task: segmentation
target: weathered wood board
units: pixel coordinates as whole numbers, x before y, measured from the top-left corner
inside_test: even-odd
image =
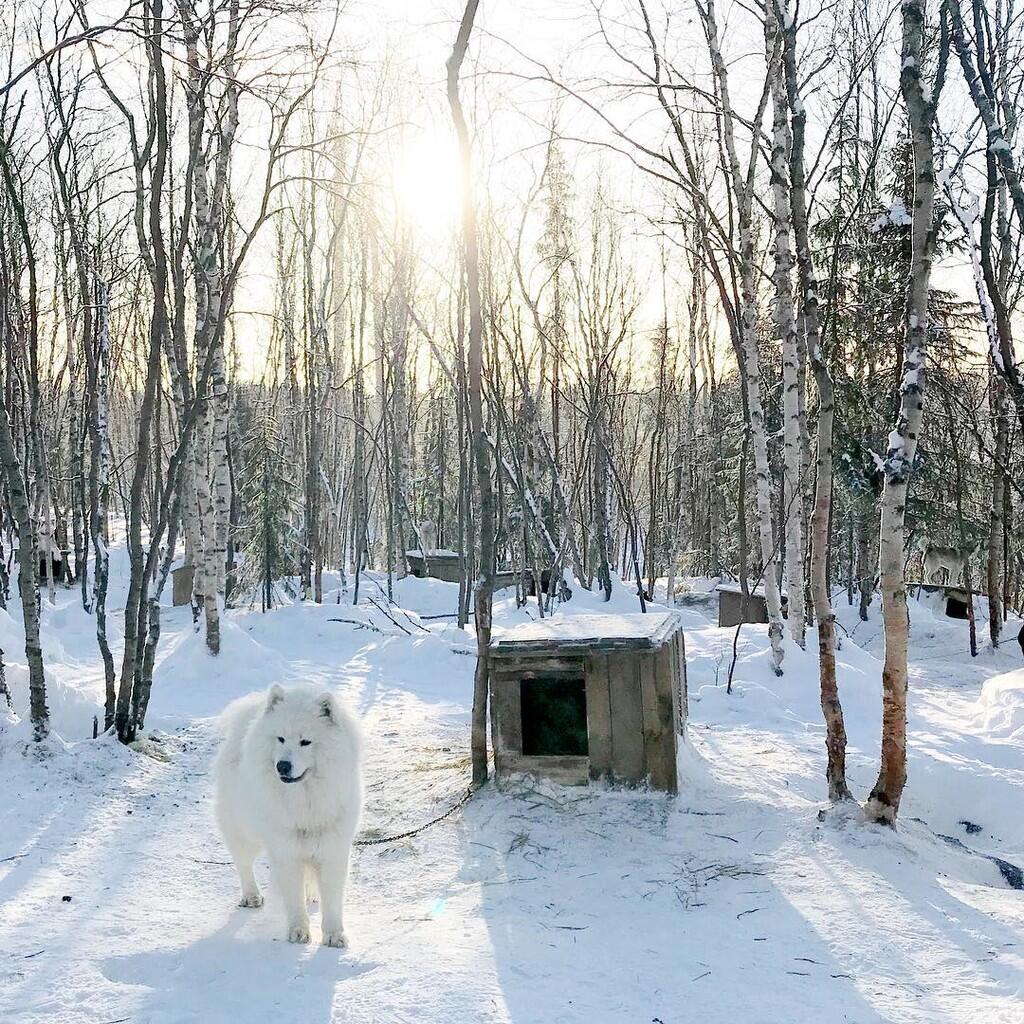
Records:
[[[567,756],[537,757],[508,752],[497,752],[495,758],[496,769],[500,778],[513,774],[532,774],[544,777],[563,785],[585,785],[589,780],[589,761],[588,757]]]
[[[607,658],[603,655],[592,655],[587,658],[585,670],[589,747],[589,773],[591,778],[597,779],[609,776],[612,770],[612,725]]]
[[[745,598],[739,585],[723,584],[717,587],[715,592],[718,596],[718,626],[723,627],[730,627],[745,623],[763,624],[768,622],[767,605],[763,590],[759,588],[751,591]],[[788,612],[787,597],[781,594],[783,616],[787,618]]]
[[[612,726],[612,777],[628,783],[641,783],[645,776],[645,767],[642,706],[639,673],[639,657],[617,652],[607,655],[610,703]]]
[[[172,571],[172,600],[173,606],[178,607],[190,604],[193,598],[194,576],[194,568],[190,566],[179,566]]]
[[[431,550],[424,553],[416,549],[405,552],[410,573],[417,578],[433,578],[448,582],[457,582],[461,579],[462,571],[459,555],[455,552],[444,549]]]

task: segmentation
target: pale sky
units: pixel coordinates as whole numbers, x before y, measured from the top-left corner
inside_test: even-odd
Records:
[[[624,81],[628,72],[596,34],[597,22],[590,0],[483,0],[463,78],[463,94],[473,122],[478,193],[496,208],[517,211],[536,174],[556,90],[546,83],[525,81],[508,72],[530,73],[532,57],[583,89],[620,125],[658,148],[664,143],[664,121],[651,102],[594,86],[592,79]],[[388,135],[386,166],[375,169],[412,223],[426,256],[444,260],[454,227],[459,184],[445,90],[445,65],[462,11],[464,0],[350,0],[342,12],[334,50],[362,66],[360,81],[370,81],[385,64],[400,101],[402,126]],[[623,212],[624,247],[644,292],[636,327],[643,332],[661,320],[661,287],[656,279],[657,247],[642,214],[658,217],[662,209],[659,186],[622,156],[585,145],[566,143],[564,150],[582,206],[601,166],[615,207]],[[273,301],[272,230],[263,230],[238,291],[234,324],[247,375],[259,372]],[[764,77],[763,41],[755,19],[738,4],[722,4],[719,11],[728,56],[734,101],[742,114],[755,107]],[[705,80],[706,47],[691,5],[669,3],[673,16],[668,56],[699,82]],[[610,134],[601,121],[570,98],[562,102],[562,131],[580,138],[608,141]],[[636,6],[627,0],[606,0],[601,9],[616,38],[637,39]],[[936,282],[973,299],[975,291],[963,258],[953,256],[936,268]],[[951,63],[950,84],[944,97],[943,126],[948,129],[964,127],[962,88]],[[235,162],[236,187],[259,178],[259,163],[246,160],[245,142],[256,140],[261,126],[250,124]],[[280,21],[259,40],[268,52],[286,45],[289,27]],[[899,42],[897,18],[888,29],[882,62],[889,68]],[[813,93],[808,98],[811,143],[822,132]],[[97,21],[117,5],[105,1],[89,4],[90,16]],[[823,21],[811,27],[801,38],[813,49],[823,30]],[[887,80],[894,91],[898,85],[894,67]],[[127,90],[133,73],[128,67],[122,80]],[[257,116],[252,105],[243,115]]]

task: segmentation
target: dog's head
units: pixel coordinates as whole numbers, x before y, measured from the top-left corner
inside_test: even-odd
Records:
[[[275,683],[268,691],[264,712],[263,730],[269,741],[274,769],[282,784],[297,784],[309,777],[315,777],[321,763],[330,758],[327,749],[338,726],[340,712],[334,696],[328,691],[288,690]]]

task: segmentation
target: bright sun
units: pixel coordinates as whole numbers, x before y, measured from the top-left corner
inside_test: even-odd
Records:
[[[406,141],[399,153],[392,170],[392,186],[398,212],[402,217],[407,218],[418,228],[432,234],[445,234],[453,228],[458,218],[461,175],[454,140],[444,136],[421,135]]]

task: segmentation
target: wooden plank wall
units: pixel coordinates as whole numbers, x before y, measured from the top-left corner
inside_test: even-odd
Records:
[[[588,758],[584,756],[550,756],[540,757],[509,753],[496,755],[496,765],[500,774],[519,773],[535,774],[564,785],[585,785],[589,781],[588,768]]]
[[[675,751],[675,733],[673,713],[673,697],[672,672],[673,650],[670,642],[656,653],[642,656],[639,663],[640,685],[643,719],[643,737],[646,771],[652,788],[670,792],[676,792]]]
[[[675,714],[676,730],[679,736],[684,736],[688,717],[688,691],[686,662],[685,639],[683,631],[679,630],[673,638],[673,645],[675,660],[673,673],[674,681],[674,689],[678,696],[675,702]]]
[[[500,665],[491,667],[491,712],[494,727],[496,763],[499,755],[507,753],[522,754],[522,735],[520,673],[512,666]]]
[[[643,734],[643,714],[639,673],[640,657],[632,653],[612,653],[607,656],[612,727],[612,748],[611,753],[612,773],[617,780],[633,783],[642,782],[646,775],[646,767]]]
[[[597,779],[608,776],[612,770],[612,725],[607,655],[592,655],[586,659],[585,671],[588,726],[588,744],[590,763],[590,778]]]
[[[767,607],[765,599],[762,595],[751,594],[744,602],[743,594],[727,590],[719,590],[719,607],[718,626],[723,627],[730,627],[745,623],[768,623]]]

